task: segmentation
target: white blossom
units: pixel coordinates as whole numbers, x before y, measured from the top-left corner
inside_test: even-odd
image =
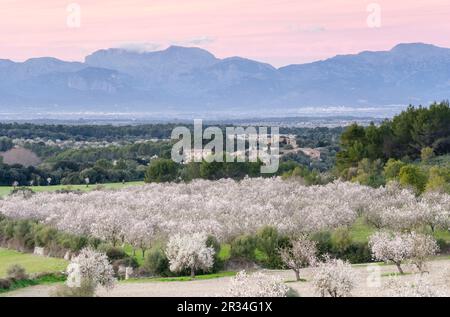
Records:
[[[388,296],[395,297],[447,297],[446,292],[439,288],[433,285],[433,284],[425,275],[420,275],[413,280],[408,282],[402,281],[397,278],[391,278],[387,284]]]
[[[80,286],[83,281],[87,281],[94,289],[98,286],[102,286],[108,289],[113,288],[115,284],[114,273],[113,269],[106,255],[95,251],[89,248],[82,249],[78,256],[74,257],[67,269],[68,278],[67,283],[68,287]]]
[[[204,233],[193,233],[195,234],[185,235],[178,234],[171,237],[167,245],[166,251],[166,255],[169,260],[170,266],[170,270],[173,272],[179,272],[185,269],[190,269],[191,273],[191,277],[195,275],[195,271],[200,269],[207,271],[211,269],[214,263],[214,257],[215,251],[213,248],[206,245],[207,239],[207,235]]]
[[[282,260],[284,264],[295,272],[297,281],[301,279],[299,275],[301,269],[308,266],[316,264],[316,258],[317,252],[316,242],[309,240],[307,236],[301,235],[300,237],[292,241],[292,246],[288,248],[280,249],[280,255]]]
[[[338,259],[327,258],[325,262],[319,263],[315,272],[313,279],[313,284],[317,292],[323,297],[327,296],[336,297],[346,297],[351,295],[351,292],[354,287],[354,274],[351,266],[348,262]]]
[[[402,275],[404,273],[401,265],[405,260],[409,260],[421,271],[423,271],[425,262],[430,256],[435,255],[438,249],[436,241],[430,236],[414,232],[408,233],[401,233],[377,232],[370,237],[369,244],[374,259],[386,262],[391,262],[395,264]]]
[[[269,276],[259,272],[254,273],[250,275],[244,271],[240,271],[231,281],[231,285],[228,291],[228,296],[235,297],[286,297],[290,289],[278,278],[274,276]]]

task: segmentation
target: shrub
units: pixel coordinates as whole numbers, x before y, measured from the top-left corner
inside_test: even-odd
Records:
[[[435,154],[433,148],[429,147],[426,147],[421,150],[421,159],[423,162],[427,162],[432,158],[436,155]]]
[[[25,269],[20,265],[16,264],[11,266],[7,269],[7,274],[8,278],[18,281],[28,279],[28,276]]]
[[[281,236],[278,232],[276,228],[267,226],[258,231],[256,238],[256,244],[257,248],[265,254],[266,258],[263,264],[270,268],[281,268],[283,263],[279,253],[279,249],[288,245],[289,241],[287,237]]]
[[[337,229],[332,233],[331,237],[331,241],[332,247],[335,253],[338,253],[345,254],[347,250],[348,250],[352,243],[352,241],[349,230],[346,228],[342,227]]]
[[[255,238],[250,235],[243,235],[235,238],[231,243],[231,251],[230,249],[231,258],[243,259],[253,261],[255,260],[255,256],[256,244]]]
[[[123,259],[127,258],[128,256],[124,250],[122,249],[124,248],[116,247],[106,244],[102,244],[98,246],[98,250],[103,253],[105,253],[109,260],[111,261]]]
[[[56,288],[50,295],[53,297],[93,297],[95,294],[95,288],[94,284],[87,280],[84,280],[79,287],[70,287],[66,285],[61,285]]]
[[[351,263],[364,263],[373,261],[372,254],[368,245],[366,242],[357,242],[352,240],[346,229],[339,229],[333,233],[327,232],[320,232],[312,235],[311,240],[316,241],[319,256],[328,254],[334,257],[348,261]]]
[[[320,232],[315,233],[311,236],[311,240],[316,242],[317,244],[318,253],[321,255],[329,253],[332,253],[332,244],[331,233],[327,231],[322,231]]]
[[[207,246],[213,248],[215,253],[214,254],[214,264],[211,270],[212,273],[217,272],[223,269],[224,265],[224,261],[221,260],[219,256],[220,250],[221,250],[221,246],[219,242],[214,236],[210,235],[207,237],[206,244]]]
[[[156,159],[151,162],[148,168],[145,173],[145,182],[149,183],[154,182],[158,183],[175,181],[177,178],[179,165],[170,159]]]
[[[146,272],[152,275],[165,277],[171,275],[169,267],[169,261],[164,251],[160,247],[156,247],[151,249],[145,259],[143,266]]]
[[[116,277],[120,275],[120,268],[123,267],[131,267],[134,269],[138,267],[139,266],[136,259],[132,257],[127,257],[129,258],[121,259],[120,259],[112,261],[112,266]]]
[[[393,158],[389,159],[384,168],[384,174],[386,179],[389,180],[394,180],[398,179],[401,168],[407,164],[403,162],[402,161],[393,159],[391,159]]]
[[[373,261],[371,252],[369,247],[367,243],[365,242],[352,242],[346,250],[342,255],[335,255],[338,257],[342,259],[351,263],[366,263],[371,262]]]
[[[399,179],[401,185],[406,186],[410,186],[415,189],[417,193],[422,193],[424,190],[427,183],[427,175],[422,171],[420,167],[413,165],[406,165],[400,169]]]
[[[39,246],[46,246],[50,244],[51,242],[56,240],[57,234],[57,230],[53,228],[46,226],[39,225],[35,225],[34,230],[34,240],[36,245]]]
[[[12,283],[10,279],[0,279],[0,290],[8,290],[12,285]]]

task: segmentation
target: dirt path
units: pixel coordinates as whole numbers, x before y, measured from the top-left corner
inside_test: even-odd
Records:
[[[98,291],[98,296],[104,297],[108,296],[119,297],[172,297],[176,296],[183,297],[226,296],[231,277],[225,277],[223,278],[183,282],[156,282],[140,283],[136,282],[128,283],[119,283],[115,289],[109,292],[102,290]],[[374,266],[354,266],[355,278],[355,290],[352,292],[353,296],[384,296],[388,295],[386,287],[391,278],[386,276],[379,277],[380,284],[376,286],[378,271],[381,275],[396,272],[396,267],[388,265],[376,265]],[[427,275],[434,285],[450,293],[450,260],[436,260],[429,263],[429,268],[430,274]],[[296,290],[302,297],[317,296],[312,285],[311,281],[313,273],[313,269],[308,268],[301,271],[301,277],[307,280],[304,282],[287,282],[287,285]],[[7,296],[22,297],[49,296],[49,292],[56,286],[43,285],[41,286],[36,286],[8,293]],[[294,274],[290,271],[263,271],[264,273],[276,275],[287,281],[294,280]],[[409,274],[398,278],[404,281],[413,281],[417,278],[418,274]],[[406,272],[411,272],[412,268],[405,266]]]

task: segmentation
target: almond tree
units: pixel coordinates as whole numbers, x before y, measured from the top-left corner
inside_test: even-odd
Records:
[[[73,258],[67,269],[68,277],[66,285],[71,288],[75,287],[88,286],[95,294],[95,290],[99,285],[109,289],[113,288],[115,284],[114,271],[106,255],[93,250],[89,248],[86,248],[81,250],[78,256]]]
[[[369,240],[369,245],[371,249],[373,258],[380,261],[387,262],[385,263],[391,262],[395,264],[400,274],[405,274],[401,266],[402,262],[410,258],[411,254],[412,245],[408,235],[400,233],[377,232],[371,236]]]
[[[313,278],[313,284],[317,292],[323,297],[328,295],[332,297],[346,297],[351,295],[351,292],[354,287],[354,275],[351,266],[348,262],[338,259],[326,258],[325,262],[319,263]]]
[[[233,297],[286,297],[289,291],[289,289],[279,278],[272,276],[265,275],[259,272],[254,273],[250,275],[245,272],[247,271],[241,271],[231,280],[230,287],[227,295]]]
[[[155,234],[155,224],[147,219],[141,221],[137,220],[133,220],[133,222],[130,226],[126,231],[125,236],[126,241],[130,243],[134,247],[133,252],[134,254],[136,249],[141,249],[143,259],[145,256],[145,252],[150,248],[154,238]]]
[[[300,269],[310,266],[315,264],[316,260],[317,248],[317,243],[310,240],[308,238],[306,235],[302,235],[292,242],[292,246],[288,248],[284,248],[280,250],[280,255],[283,262],[286,266],[294,271],[296,276],[296,280],[300,282]]]
[[[195,234],[184,235],[178,234],[171,237],[167,245],[166,251],[166,255],[169,261],[171,272],[180,272],[186,269],[190,270],[192,279],[195,277],[195,272],[200,269],[207,271],[213,267],[215,250],[211,247],[207,247],[207,235],[204,233],[193,233]]]
[[[427,260],[431,257],[435,255],[439,250],[436,240],[431,236],[414,232],[410,232],[411,248],[411,261],[417,268],[421,273],[425,272],[425,265]]]
[[[386,262],[391,262],[395,264],[400,274],[404,274],[401,264],[406,260],[410,260],[418,269],[420,272],[424,272],[424,266],[425,262],[430,256],[435,255],[438,250],[437,242],[430,236],[414,232],[408,233],[398,233],[378,232],[370,237],[369,244],[371,248],[374,259]]]

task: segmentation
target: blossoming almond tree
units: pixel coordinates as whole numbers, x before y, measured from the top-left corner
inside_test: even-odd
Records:
[[[241,271],[232,279],[230,287],[228,291],[228,295],[232,297],[286,297],[290,289],[278,278],[273,276],[269,276],[259,272],[254,273],[249,275],[246,271]]]
[[[411,241],[410,246],[411,244],[411,263],[414,264],[421,273],[425,272],[426,268],[425,266],[426,262],[430,257],[435,255],[439,250],[436,240],[431,236],[414,232],[411,232],[409,238]]]
[[[109,289],[113,288],[115,284],[114,271],[106,255],[95,251],[89,248],[86,248],[81,250],[78,256],[73,258],[67,269],[68,278],[66,284],[69,287],[74,288],[81,287],[82,285],[87,286],[95,293],[95,290],[99,285]]]
[[[191,277],[195,278],[195,272],[200,269],[207,271],[211,269],[214,263],[214,257],[215,251],[212,247],[208,247],[206,243],[207,241],[207,235],[204,233],[196,233],[189,235],[184,235],[178,234],[171,237],[167,245],[166,251],[166,255],[169,261],[171,272],[179,272],[185,269],[190,269]]]
[[[351,292],[354,287],[354,279],[351,265],[347,262],[339,259],[326,258],[324,262],[319,263],[313,278],[313,284],[319,294],[323,297],[328,295],[332,297],[346,297],[351,295]]]
[[[291,247],[280,249],[280,255],[283,262],[286,266],[294,271],[296,276],[296,280],[300,282],[300,269],[307,267],[316,263],[317,246],[316,247],[317,242],[310,241],[306,235],[302,235],[294,240]]]
[[[171,236],[175,234],[191,234],[195,232],[205,232],[216,237],[223,243],[239,235],[256,233],[260,228],[269,225],[275,227],[280,233],[295,236],[302,233],[306,234],[352,225],[361,214],[377,227],[398,230],[409,230],[424,224],[446,228],[444,224],[449,224],[449,195],[440,193],[420,198],[416,197],[412,192],[391,185],[384,188],[375,189],[357,184],[337,181],[323,186],[303,186],[293,181],[284,181],[280,178],[253,178],[240,181],[225,179],[216,181],[196,180],[189,183],[151,184],[113,191],[103,190],[80,194],[70,193],[37,193],[28,198],[20,196],[10,196],[0,201],[0,213],[14,219],[34,219],[68,233],[91,236],[115,244],[122,240],[131,242],[135,224],[141,222],[158,224],[158,232],[163,236]],[[154,240],[154,235],[146,234],[145,239]],[[146,246],[154,241],[145,241]]]
[[[403,261],[408,260],[417,267],[420,272],[424,272],[426,260],[430,257],[436,254],[439,249],[435,239],[431,236],[414,232],[406,233],[398,233],[378,232],[370,237],[369,245],[370,245],[374,259],[386,262],[393,262],[397,267],[401,275],[405,273],[401,267]]]
[[[400,274],[405,274],[401,266],[402,262],[411,257],[411,253],[412,247],[411,240],[407,234],[399,233],[377,232],[371,236],[369,240],[369,245],[371,249],[373,258],[380,261],[387,262],[391,262],[395,264]]]
[[[126,241],[130,243],[133,247],[133,253],[136,249],[140,248],[142,252],[142,256],[144,259],[146,250],[150,248],[154,238],[156,225],[148,219],[138,221],[140,220],[133,220],[133,222],[130,226],[125,232],[125,237]]]
[[[387,285],[388,293],[387,295],[393,297],[446,297],[447,295],[445,291],[433,285],[433,284],[429,279],[422,275],[413,280],[415,281],[407,282],[402,281],[397,278],[392,278],[388,281]]]

